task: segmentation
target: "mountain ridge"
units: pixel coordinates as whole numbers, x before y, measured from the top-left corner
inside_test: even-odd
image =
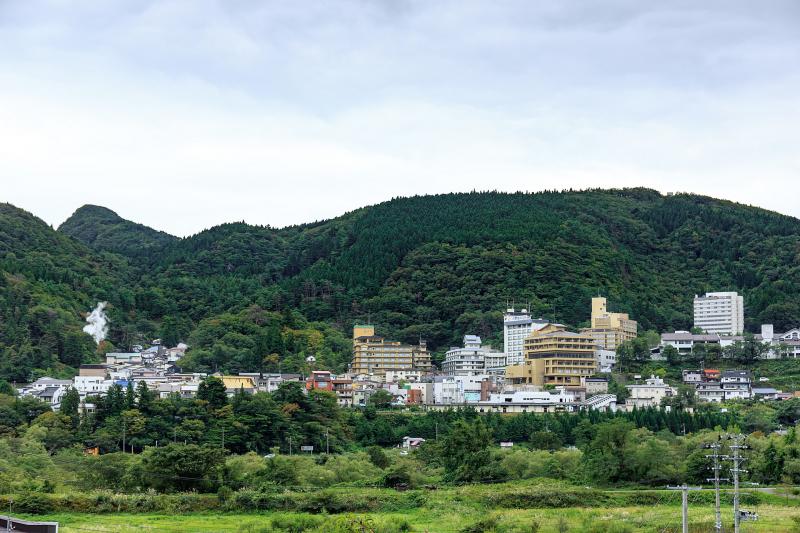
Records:
[[[688,194],[663,195],[647,188],[527,193],[459,193],[399,198],[355,210],[333,219],[282,228],[235,223],[218,225],[187,238],[161,238],[156,230],[126,221],[107,209],[89,205],[78,217],[78,222],[58,229],[62,237],[50,245],[66,264],[81,257],[92,264],[109,260],[119,272],[93,271],[98,280],[71,288],[77,301],[57,306],[59,291],[41,282],[37,302],[68,314],[100,297],[108,301],[112,315],[111,342],[124,350],[136,340],[161,337],[169,342],[188,341],[192,346],[186,363],[193,371],[255,367],[270,353],[283,360],[283,369],[301,369],[305,355],[319,355],[331,368],[341,371],[349,358],[349,330],[353,323],[371,318],[380,334],[406,342],[426,338],[434,351],[458,344],[464,333],[478,333],[497,346],[501,341],[501,313],[505,301],[529,301],[533,313],[555,318],[573,327],[587,325],[590,297],[602,292],[613,310],[631,313],[645,331],[690,328],[692,295],[712,290],[738,290],[745,295],[749,330],[769,321],[778,329],[800,324],[800,307],[792,297],[800,288],[800,219],[724,200]],[[47,277],[52,259],[17,273],[7,254],[38,256],[40,244],[16,242],[0,257],[5,276]],[[28,323],[17,341],[6,341],[0,349],[17,349],[29,338],[39,339],[34,323]],[[75,316],[72,328],[79,327],[82,316]],[[75,270],[87,269],[79,260]]]

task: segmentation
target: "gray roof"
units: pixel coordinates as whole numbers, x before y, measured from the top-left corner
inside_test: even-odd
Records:
[[[745,370],[726,370],[722,372],[722,378],[729,377],[741,377],[750,378],[751,376],[750,372]]]
[[[29,385],[32,386],[43,385],[50,386],[50,385],[57,386],[72,386],[72,380],[62,380],[49,377],[43,377],[38,379],[34,382]]]
[[[677,341],[709,342],[718,342],[721,340],[743,340],[742,336],[721,335],[713,334],[694,334],[686,332],[677,332],[673,333],[662,333],[661,338],[662,342]]]
[[[776,394],[780,391],[774,388],[757,388],[753,387],[752,390],[753,394],[767,395],[768,394]]]

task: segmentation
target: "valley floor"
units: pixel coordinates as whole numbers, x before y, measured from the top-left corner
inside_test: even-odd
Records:
[[[150,531],[157,532],[221,532],[254,533],[301,531],[335,532],[340,531],[387,533],[405,531],[444,533],[465,531],[474,532],[535,532],[650,533],[681,532],[680,506],[666,505],[608,508],[580,508],[483,511],[463,508],[455,502],[450,509],[420,509],[408,512],[334,515],[315,515],[300,513],[226,514],[188,514],[184,515],[128,514],[99,515],[93,514],[61,514],[36,517],[40,520],[51,520],[61,522],[61,533]],[[742,523],[742,532],[783,532],[800,531],[800,509],[792,503],[789,507],[774,504],[757,506],[759,521]],[[711,506],[690,507],[690,532],[713,532],[714,515]],[[726,531],[732,531],[730,506],[723,509]]]

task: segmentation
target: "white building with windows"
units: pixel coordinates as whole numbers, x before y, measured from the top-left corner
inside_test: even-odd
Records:
[[[617,359],[616,351],[612,350],[598,349],[595,353],[600,373],[608,373],[612,371],[614,366],[616,365]]]
[[[524,341],[532,332],[541,329],[551,321],[542,319],[532,319],[527,309],[522,309],[518,311],[513,308],[509,308],[504,315],[504,350],[507,365],[519,365],[524,363]]]
[[[466,376],[484,374],[489,367],[498,371],[498,365],[502,364],[501,370],[504,369],[505,354],[482,346],[481,337],[474,335],[465,335],[463,339],[464,347],[454,347],[447,351],[441,368],[445,374],[451,376]]]
[[[663,398],[674,396],[678,392],[661,378],[652,375],[650,378],[646,379],[644,384],[636,384],[625,386],[631,395],[626,401],[625,407],[629,410],[634,408],[656,407],[660,405]]]
[[[711,292],[701,296],[694,296],[694,326],[709,334],[730,335],[741,334],[744,330],[744,312],[743,297],[736,292]]]
[[[752,396],[752,376],[747,370],[727,370],[722,373],[720,381],[724,394],[725,400],[750,399]]]

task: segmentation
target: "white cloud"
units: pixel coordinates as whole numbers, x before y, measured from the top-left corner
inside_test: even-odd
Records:
[[[649,7],[637,0],[566,4],[562,2],[292,2],[133,1],[123,4],[19,1],[0,4],[0,175],[3,197],[57,225],[84,202],[104,205],[130,218],[183,236],[232,219],[277,226],[325,218],[393,196],[478,189],[526,190],[647,185],[664,191],[687,190],[764,206],[798,216],[800,209],[783,190],[794,184],[800,163],[794,143],[800,136],[800,79],[793,71],[800,58],[799,11],[795,2],[662,2]]]

